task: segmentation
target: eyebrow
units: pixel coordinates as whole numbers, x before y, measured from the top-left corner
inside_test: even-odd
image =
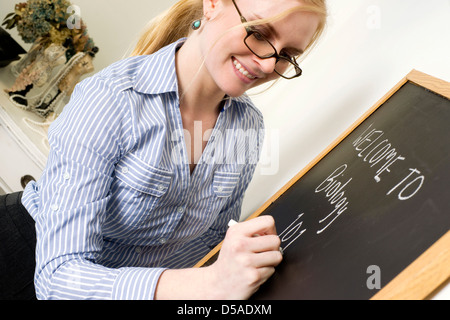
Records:
[[[267,27],[270,31],[272,33],[277,37],[279,38],[279,34],[275,29],[271,23],[266,23],[263,25],[267,26]],[[295,52],[295,55],[300,55],[304,53],[304,50],[292,47],[288,47],[290,48],[285,48],[291,50]],[[253,13],[253,14],[257,19],[262,20],[264,19],[257,14],[255,13]]]

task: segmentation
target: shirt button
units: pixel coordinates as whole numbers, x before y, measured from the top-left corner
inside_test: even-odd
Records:
[[[218,186],[218,192],[223,192],[223,187],[222,186]]]
[[[162,185],[158,185],[158,187],[157,187],[159,191],[163,191],[164,190],[164,186]]]
[[[52,212],[53,211],[57,211],[59,208],[58,204],[55,204],[51,205]]]
[[[135,248],[135,252],[139,254],[140,253],[142,252],[142,248],[138,246],[138,247]]]
[[[177,208],[177,212],[179,213],[183,213],[185,209],[185,208],[180,206],[180,207]]]
[[[161,238],[160,240],[159,238],[159,243],[162,245],[166,243],[167,243],[167,239],[165,238]]]
[[[128,171],[128,167],[123,167],[122,169],[122,173],[126,174],[127,172],[128,174],[129,169]]]
[[[65,172],[63,176],[63,177],[65,180],[69,180],[71,177],[69,172]]]

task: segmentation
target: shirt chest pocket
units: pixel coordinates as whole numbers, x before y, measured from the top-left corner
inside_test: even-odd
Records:
[[[118,223],[126,225],[132,225],[136,227],[144,227],[144,223],[151,214],[154,214],[153,210],[167,192],[171,184],[173,173],[165,170],[148,165],[141,160],[135,157],[129,158],[120,162],[116,167],[116,173],[117,183],[113,191],[115,201],[113,201],[111,208],[114,213],[115,218],[114,220]]]
[[[239,181],[240,177],[240,172],[228,171],[216,171],[214,175],[213,182],[213,190],[216,197],[221,198],[229,198],[232,194],[236,187]]]
[[[216,220],[221,211],[225,209],[226,206],[231,204],[231,200],[233,199],[233,195],[237,189],[241,178],[241,174],[237,169],[228,171],[229,170],[218,169],[213,173],[212,182],[207,190],[209,192],[200,192],[195,196],[199,198],[197,202],[201,212],[208,213],[203,215],[199,224],[201,223],[203,227],[203,231],[206,231]]]

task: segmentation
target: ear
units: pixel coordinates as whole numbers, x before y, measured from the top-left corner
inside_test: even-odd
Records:
[[[215,18],[223,6],[222,0],[203,0],[203,9],[204,17],[208,20]]]

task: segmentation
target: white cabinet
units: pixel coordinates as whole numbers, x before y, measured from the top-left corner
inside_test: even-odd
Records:
[[[48,145],[44,128],[36,124],[43,123],[45,120],[30,112],[24,110],[16,106],[9,100],[9,95],[3,90],[11,87],[14,83],[15,79],[10,70],[11,65],[0,69],[0,176],[0,193],[8,193],[23,190],[20,182],[22,177],[26,175],[30,175],[36,179],[39,179],[45,166],[48,153]]]

